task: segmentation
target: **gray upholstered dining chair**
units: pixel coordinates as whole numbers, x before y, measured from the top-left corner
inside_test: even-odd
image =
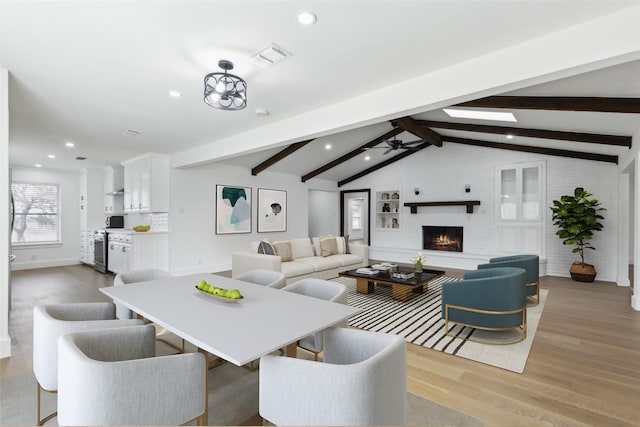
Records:
[[[333,281],[311,278],[306,278],[295,282],[281,289],[284,291],[292,292],[337,303],[348,305],[348,292],[347,287],[343,284]],[[312,335],[303,338],[298,341],[298,347],[313,353],[315,360],[318,360],[318,354],[323,351],[323,335],[321,331]],[[336,326],[348,327],[347,320]]]
[[[115,276],[113,285],[118,286],[126,284],[141,282],[155,280],[166,278],[171,276],[168,272],[158,269],[144,269],[140,270],[135,270],[128,272],[119,273]],[[134,313],[126,307],[120,304],[116,303],[116,316],[120,319],[128,319],[134,317]]]
[[[190,353],[155,357],[155,330],[152,324],[132,327],[108,329],[89,333],[83,332],[68,334],[60,338],[59,352],[58,420],[60,425],[102,426],[113,425],[179,425],[191,422],[204,415],[207,400],[205,359],[201,353]]]
[[[232,277],[235,279],[269,287],[278,289],[283,288],[286,284],[286,277],[285,273],[269,270],[257,269]]]
[[[279,425],[397,425],[403,425],[405,421],[406,391],[406,341],[397,335],[343,328],[330,328],[325,331],[324,361],[320,362],[272,355],[263,356],[260,361],[259,396],[259,411],[264,420]]]
[[[144,324],[142,320],[116,320],[115,315],[115,304],[106,303],[83,303],[38,305],[34,307],[33,318],[33,369],[37,382],[37,425],[42,425],[56,415],[56,411],[41,418],[41,390],[55,394],[58,389],[59,378],[58,367],[58,338],[65,334],[78,331],[92,331],[101,329]]]
[[[520,255],[515,255],[491,258],[488,263],[478,265],[477,270],[501,267],[510,267],[521,268],[526,271],[527,296],[533,296],[535,299],[535,305],[539,304],[540,300],[539,273],[539,255],[524,254]]]

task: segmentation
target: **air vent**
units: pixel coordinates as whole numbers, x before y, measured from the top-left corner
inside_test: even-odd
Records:
[[[128,129],[120,133],[125,136],[137,136],[143,132],[135,130],[129,129]]]
[[[257,66],[261,68],[265,68],[279,62],[292,55],[292,54],[279,46],[272,44],[271,45],[259,52],[251,58],[253,63]]]
[[[82,160],[80,161],[85,160],[86,160],[86,157],[80,156],[75,157],[76,160]]]

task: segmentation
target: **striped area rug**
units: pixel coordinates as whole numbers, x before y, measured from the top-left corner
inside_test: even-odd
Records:
[[[507,345],[493,345],[468,340],[472,338],[496,344],[513,339],[514,331],[500,332],[489,332],[456,325],[450,330],[454,337],[444,335],[444,321],[441,317],[441,292],[443,283],[459,279],[444,276],[430,283],[427,292],[416,295],[408,302],[393,301],[391,294],[391,287],[377,285],[373,294],[360,294],[356,292],[356,283],[354,279],[342,277],[331,279],[347,285],[349,292],[349,305],[363,309],[363,311],[349,319],[349,326],[372,331],[396,334],[402,336],[408,342],[435,350],[462,357],[516,372],[523,372],[547,293],[546,289],[541,291],[541,301],[539,305],[528,307],[528,319],[527,338],[519,343]]]

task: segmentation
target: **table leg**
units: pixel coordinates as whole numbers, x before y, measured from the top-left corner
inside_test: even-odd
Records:
[[[392,299],[400,301],[405,302],[410,300],[413,296],[413,290],[402,285],[392,285]]]
[[[208,352],[198,347],[198,352],[202,353],[205,359],[205,369],[204,373],[205,377],[205,397],[204,395],[205,407],[204,412],[199,418],[198,416],[197,425],[202,426],[208,426],[208,375],[209,371],[208,360]]]
[[[293,343],[288,345],[287,345],[285,353],[286,358],[287,357],[291,357],[296,358],[297,356],[297,343]]]
[[[367,280],[368,279],[357,278],[356,281],[357,292],[360,293],[365,294],[369,294],[374,292],[374,282]]]

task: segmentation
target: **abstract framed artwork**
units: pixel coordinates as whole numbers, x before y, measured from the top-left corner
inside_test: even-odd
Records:
[[[252,189],[249,187],[244,187],[221,185],[216,185],[216,234],[226,234],[251,233],[251,195]]]
[[[271,232],[286,231],[287,227],[287,200],[286,191],[282,190],[273,190],[258,188],[258,209],[257,232]]]

